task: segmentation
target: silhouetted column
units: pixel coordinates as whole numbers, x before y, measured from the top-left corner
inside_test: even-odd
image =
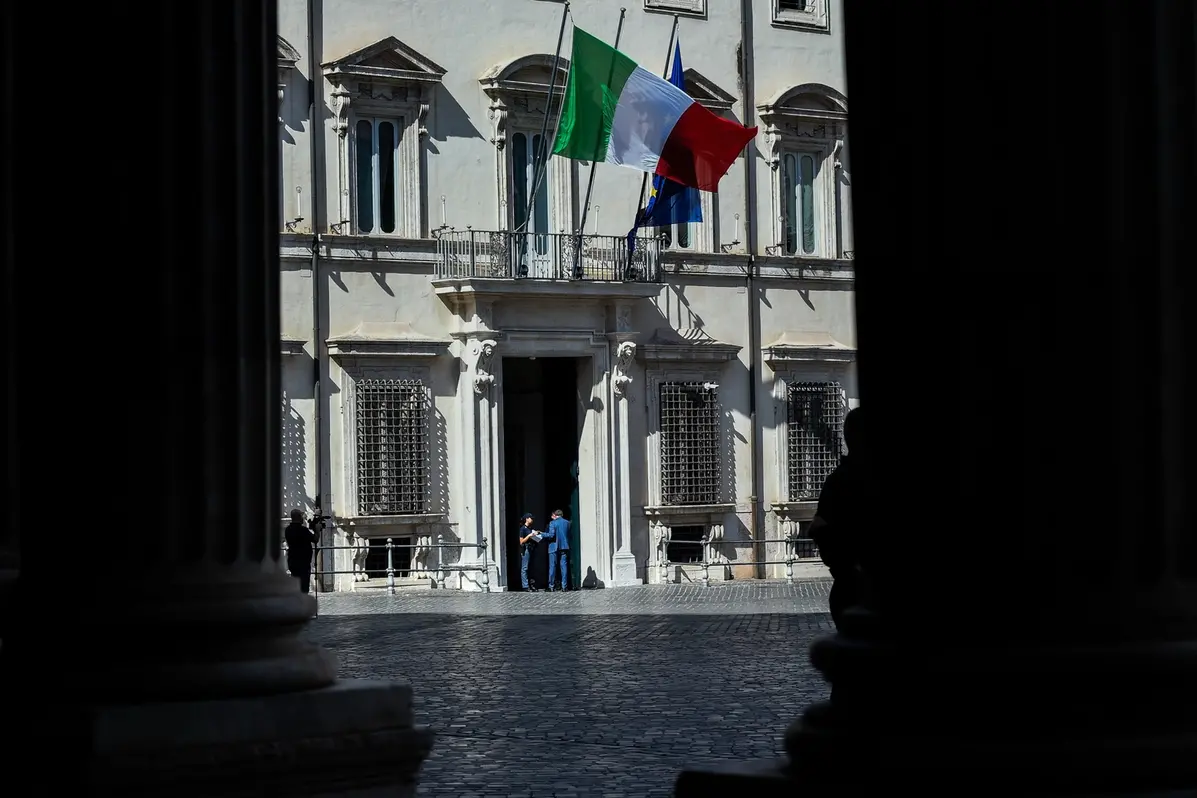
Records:
[[[72,320],[121,357],[102,381],[78,381],[99,398],[94,415],[77,423],[89,445],[67,448],[53,429],[23,449],[21,480],[32,488],[53,482],[57,462],[83,463],[71,473],[88,506],[39,508],[61,519],[58,557],[31,557],[22,563],[17,600],[20,622],[5,656],[9,684],[46,685],[46,675],[65,668],[69,676],[52,682],[46,700],[58,707],[19,723],[35,748],[54,751],[86,778],[85,794],[224,794],[231,788],[262,794],[306,795],[378,784],[405,795],[431,743],[428,732],[413,728],[409,686],[382,682],[337,681],[334,656],[300,636],[316,607],[280,562],[280,357],[278,225],[277,44],[275,0],[224,1],[140,6],[129,22],[106,29],[104,46],[112,53],[138,53],[136,122],[118,140],[87,149],[93,159],[114,166],[119,178],[95,186],[99,202],[128,212],[104,217],[119,245],[142,256],[136,267],[112,278],[110,291],[125,281],[131,298],[107,310],[96,295],[95,316]],[[70,617],[44,612],[40,597],[58,585],[78,595]],[[104,118],[83,116],[102,129]],[[45,524],[30,531],[45,539]]]
[[[1197,535],[1194,531],[1193,433],[1183,418],[1197,377],[1192,309],[1197,179],[1197,22],[1193,3],[1098,3],[1079,11],[1052,9],[1021,27],[1002,8],[845,4],[852,108],[860,381],[877,486],[869,547],[874,594],[864,609],[850,612],[837,636],[815,643],[811,660],[835,687],[834,700],[809,708],[787,734],[788,762],[693,770],[679,780],[679,796],[749,788],[768,793],[847,794],[874,785],[958,794],[1197,789]],[[914,296],[937,343],[935,362],[912,379],[911,360],[922,344],[901,323]],[[903,179],[902,154],[917,151],[937,125],[926,181]],[[1027,135],[1043,149],[1006,149]]]

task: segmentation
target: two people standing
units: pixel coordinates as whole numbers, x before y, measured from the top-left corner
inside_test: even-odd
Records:
[[[530,579],[528,569],[538,543],[548,542],[548,590],[553,593],[558,589],[564,591],[569,589],[569,540],[570,522],[563,518],[562,510],[558,509],[553,511],[549,527],[543,532],[539,532],[533,528],[533,516],[526,513],[520,520],[519,541],[521,548],[520,573],[522,589],[538,592],[534,580]],[[557,575],[560,571],[559,589]]]

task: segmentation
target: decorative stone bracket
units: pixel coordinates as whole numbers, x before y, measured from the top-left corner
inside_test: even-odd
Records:
[[[475,358],[473,384],[475,393],[481,396],[486,394],[494,384],[495,376],[490,372],[491,364],[497,345],[497,341],[490,339],[475,342],[471,348],[471,353]]]
[[[614,371],[613,386],[616,395],[622,398],[626,398],[628,389],[633,381],[630,373],[636,352],[636,344],[628,340],[619,344],[616,351],[617,359]]]

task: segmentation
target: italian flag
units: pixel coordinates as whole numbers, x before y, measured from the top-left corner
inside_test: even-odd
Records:
[[[658,175],[681,184],[706,191],[717,191],[718,183],[758,130],[718,117],[668,81],[644,69],[622,53],[575,26],[568,84],[553,153],[572,159],[612,163]]]

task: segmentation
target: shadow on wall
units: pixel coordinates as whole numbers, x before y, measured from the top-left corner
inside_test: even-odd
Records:
[[[434,154],[440,154],[434,142],[444,142],[451,138],[478,139],[485,138],[473,124],[468,113],[450,92],[443,86],[437,86],[434,99],[435,105],[434,118],[429,126],[429,133],[427,141],[428,150]]]
[[[447,517],[450,513],[450,487],[449,478],[447,427],[444,415],[434,407],[433,411],[432,448],[430,455],[431,482],[432,488],[429,497],[429,512],[445,514]]]
[[[281,421],[282,493],[283,517],[293,508],[310,509],[306,489],[306,425],[304,419],[293,406],[291,397],[284,388],[282,398]]]

